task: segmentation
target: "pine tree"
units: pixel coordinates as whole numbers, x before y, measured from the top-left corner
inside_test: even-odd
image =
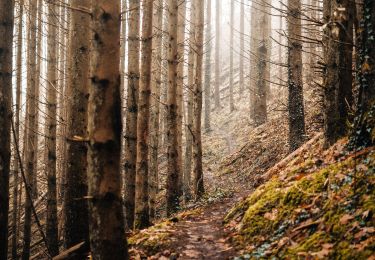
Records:
[[[91,71],[89,88],[88,117],[89,144],[88,153],[88,187],[90,226],[90,236],[91,254],[94,259],[128,259],[127,246],[125,234],[122,207],[120,165],[122,120],[121,115],[120,84],[120,31],[121,23],[120,0],[113,1],[99,0],[92,3],[92,24],[93,40],[91,50]]]
[[[8,241],[8,219],[9,197],[9,184],[10,162],[10,139],[11,120],[12,80],[12,72],[13,38],[14,2],[11,0],[0,1],[0,33],[2,36],[0,40],[0,126],[0,191],[0,259],[7,259]]]
[[[142,40],[141,63],[141,77],[139,91],[138,116],[137,125],[137,152],[136,175],[136,192],[135,227],[141,229],[150,226],[149,211],[149,163],[148,159],[149,151],[149,120],[150,108],[151,86],[151,74],[152,52],[152,41],[153,23],[152,19],[153,9],[153,0],[145,0],[143,3],[142,26]]]

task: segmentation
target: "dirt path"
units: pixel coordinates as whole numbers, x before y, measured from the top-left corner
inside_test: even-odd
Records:
[[[176,224],[174,227],[176,231],[173,236],[172,241],[171,251],[177,254],[179,259],[231,259],[236,255],[236,251],[229,242],[229,232],[224,227],[223,220],[228,210],[246,194],[237,194],[236,196],[224,199],[221,201],[211,205],[204,209],[200,215],[191,217]]]
[[[229,240],[229,233],[225,228],[223,224],[223,220],[228,211],[243,197],[249,193],[247,192],[241,192],[239,193],[235,193],[232,197],[223,199],[204,208],[200,215],[193,216],[176,224],[174,228],[176,231],[171,239],[173,241],[170,252],[174,252],[178,259],[184,260],[197,259],[207,259],[211,260],[218,259],[222,260],[227,259],[231,259],[236,256],[236,251],[230,243]],[[236,147],[236,142],[234,139],[228,132],[221,128],[216,131],[225,139],[227,148],[227,154],[232,153]],[[209,182],[215,183],[218,181],[216,176],[210,172],[205,175],[206,179],[210,179]]]

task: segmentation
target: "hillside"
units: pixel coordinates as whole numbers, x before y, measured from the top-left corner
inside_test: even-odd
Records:
[[[309,133],[309,140],[299,149],[292,154],[288,154],[287,135],[287,123],[283,117],[276,114],[264,125],[254,129],[247,119],[246,108],[239,106],[245,102],[238,102],[239,108],[235,113],[231,114],[225,112],[214,114],[212,131],[204,134],[204,152],[205,181],[208,191],[202,200],[188,204],[182,212],[170,219],[162,219],[153,227],[130,235],[131,252],[134,258],[148,257],[154,259],[251,259],[276,257],[281,258],[309,258],[372,259],[374,250],[374,180],[375,150],[371,148],[354,153],[346,151],[345,146],[347,142],[344,138],[325,152],[323,148],[322,134],[312,129]]]

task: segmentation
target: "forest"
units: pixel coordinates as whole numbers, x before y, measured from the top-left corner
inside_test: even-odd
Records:
[[[375,260],[375,0],[0,0],[0,260],[50,260],[233,259],[362,259]]]

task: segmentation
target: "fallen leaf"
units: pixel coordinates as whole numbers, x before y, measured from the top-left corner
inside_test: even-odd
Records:
[[[362,213],[362,219],[364,219],[364,220],[369,218],[369,217],[371,213],[371,211],[369,210],[365,211]]]
[[[354,235],[354,238],[359,239],[367,235],[367,234],[371,234],[375,232],[375,228],[373,227],[367,227],[363,228],[358,232]]]
[[[277,209],[273,209],[272,212],[268,212],[264,214],[264,218],[268,219],[269,220],[273,221],[277,219],[278,210]]]
[[[349,223],[349,221],[353,220],[354,218],[354,216],[347,214],[346,214],[341,217],[339,222],[341,223],[339,224],[345,225]]]
[[[315,256],[321,259],[324,258],[326,258],[332,250],[333,246],[333,244],[327,243],[322,245],[322,250],[317,252],[312,253],[311,255]]]

